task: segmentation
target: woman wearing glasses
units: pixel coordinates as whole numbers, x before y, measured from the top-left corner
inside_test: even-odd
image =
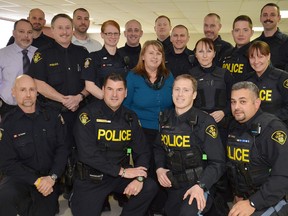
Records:
[[[147,144],[153,153],[153,146],[156,141],[156,138],[158,134],[159,124],[158,117],[160,112],[172,107],[172,87],[174,79],[172,74],[165,68],[165,57],[163,45],[158,40],[150,40],[145,42],[141,50],[138,62],[133,71],[128,72],[127,79],[127,96],[123,104],[135,112],[139,119],[145,134]],[[153,202],[150,211],[157,213],[164,207],[165,198],[158,198],[159,202]],[[152,153],[149,175],[157,181],[156,173],[155,172],[154,158]]]
[[[116,21],[112,20],[108,20],[103,23],[101,27],[101,36],[104,41],[104,45],[102,49],[95,52],[91,52],[89,56],[85,61],[84,66],[84,70],[81,77],[85,80],[85,85],[87,90],[95,97],[99,99],[103,99],[103,94],[101,89],[103,85],[103,81],[105,76],[113,72],[123,74],[123,76],[126,76],[127,70],[127,63],[125,63],[124,58],[119,52],[117,46],[120,36],[120,26]]]

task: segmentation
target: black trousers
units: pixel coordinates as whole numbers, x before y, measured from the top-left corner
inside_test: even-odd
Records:
[[[188,203],[190,196],[189,196],[184,200],[183,201],[183,197],[186,192],[191,186],[186,185],[188,186],[184,187],[179,188],[181,189],[175,189],[171,188],[167,189],[168,194],[168,198],[166,202],[165,209],[165,214],[168,216],[197,216],[199,211],[197,207],[197,201],[193,200],[192,204],[190,206]],[[212,201],[209,195],[206,201],[206,206],[202,213],[205,213],[211,207],[212,203]]]
[[[73,186],[73,193],[71,197],[71,209],[74,216],[100,216],[103,204],[106,197],[112,192],[122,193],[126,187],[132,180],[119,177],[104,176],[103,180],[97,183],[90,180],[82,180],[76,179]],[[143,187],[141,191],[138,195],[130,197],[128,202],[124,206],[121,215],[124,216],[144,216],[151,202],[158,190],[157,183],[156,185],[155,181],[148,177],[144,182]]]
[[[56,184],[54,190],[51,194],[46,197],[39,193],[34,185],[30,185],[22,181],[9,177],[5,177],[0,184],[0,215],[10,216],[14,216],[18,214],[22,216],[55,216],[58,209],[58,189]]]

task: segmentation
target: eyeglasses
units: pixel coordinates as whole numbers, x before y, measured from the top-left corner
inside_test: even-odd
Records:
[[[115,36],[113,37],[118,37],[121,35],[119,34],[121,33],[117,32],[112,33],[114,32],[109,32],[105,33],[102,33],[109,37]]]

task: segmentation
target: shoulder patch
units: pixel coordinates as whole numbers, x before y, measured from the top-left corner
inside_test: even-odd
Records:
[[[276,131],[272,134],[271,139],[275,141],[281,145],[284,145],[286,141],[287,137],[287,134],[283,131]]]
[[[283,83],[283,87],[286,88],[288,88],[288,79],[286,79]]]
[[[217,139],[218,133],[218,132],[215,125],[209,125],[206,129],[206,131],[205,129],[206,134],[210,135],[211,137],[215,139],[216,137]]]
[[[41,59],[42,61],[41,53],[40,52],[36,52],[33,57],[33,60],[35,64],[39,62]]]
[[[90,64],[90,61],[93,59],[89,58],[86,58],[84,64],[84,68],[88,68]]]
[[[80,121],[83,125],[85,125],[89,122],[91,121],[91,120],[88,114],[86,113],[81,113],[79,117]]]

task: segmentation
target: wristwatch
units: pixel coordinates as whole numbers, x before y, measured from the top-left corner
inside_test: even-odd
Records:
[[[53,174],[50,176],[53,181],[56,181],[58,177],[57,176],[56,174]]]
[[[144,178],[145,179],[143,176],[139,176],[135,179],[140,182],[144,182]]]

